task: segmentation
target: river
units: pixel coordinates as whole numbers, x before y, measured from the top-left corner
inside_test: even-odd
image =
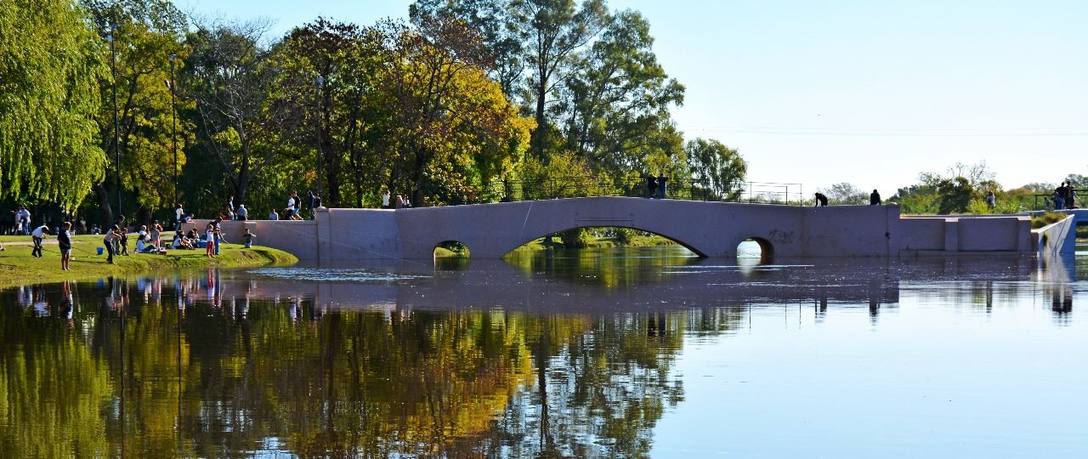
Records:
[[[702,260],[675,246],[524,253],[503,261],[446,259],[439,262],[195,272],[16,288],[0,294],[0,457],[219,457],[223,456],[508,457],[610,456],[699,457],[1088,457],[1088,320],[1082,312],[1088,297],[1088,256],[1045,262],[1017,257],[780,260],[762,265],[758,259]]]

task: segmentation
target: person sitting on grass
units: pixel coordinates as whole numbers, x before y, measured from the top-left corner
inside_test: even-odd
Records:
[[[244,235],[243,233],[244,248],[248,249],[252,247],[253,240],[255,239],[256,235],[251,232],[249,228],[246,228]]]
[[[175,233],[171,248],[177,250],[190,250],[194,249],[193,244],[191,240],[185,237],[181,230],[177,230]]]
[[[62,230],[57,234],[58,245],[61,255],[61,269],[64,271],[70,270],[70,263],[72,246],[71,235],[71,230],[72,226],[71,222],[64,222]]]

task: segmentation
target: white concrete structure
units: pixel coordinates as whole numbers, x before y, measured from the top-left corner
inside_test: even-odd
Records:
[[[498,258],[532,240],[561,231],[581,227],[628,227],[669,237],[704,257],[735,257],[738,243],[750,239],[759,242],[765,253],[780,257],[894,257],[903,255],[994,252],[1031,254],[1036,250],[1028,216],[961,217],[901,217],[897,206],[838,206],[815,208],[733,203],[615,197],[596,197],[391,210],[363,209],[318,209],[314,221],[269,221],[223,222],[227,241],[240,241],[245,226],[257,235],[257,243],[290,251],[304,260],[328,262],[374,259],[431,259],[436,245],[453,240],[467,245],[473,258]],[[206,220],[189,223],[202,228]]]
[[[1068,214],[1067,218],[1042,228],[1033,230],[1034,244],[1039,255],[1050,258],[1074,254],[1076,246],[1076,226],[1081,225],[1088,225],[1088,210],[1084,209],[1062,211]]]

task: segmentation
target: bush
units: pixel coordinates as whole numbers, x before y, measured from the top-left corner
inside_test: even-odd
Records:
[[[565,248],[587,248],[592,240],[592,236],[587,228],[576,228],[558,233]]]
[[[1055,212],[1046,212],[1046,213],[1032,218],[1031,222],[1033,229],[1041,228],[1060,221],[1066,218],[1068,214]]]

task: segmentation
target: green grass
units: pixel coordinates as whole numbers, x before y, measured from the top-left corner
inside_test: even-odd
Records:
[[[1032,218],[1031,223],[1032,228],[1035,229],[1041,228],[1060,221],[1066,218],[1068,215],[1064,213],[1052,212],[1046,212],[1046,213]]]
[[[299,262],[296,256],[280,250],[257,246],[251,249],[244,249],[239,244],[224,244],[220,255],[213,259],[206,258],[204,249],[190,250],[171,250],[167,255],[139,254],[134,253],[134,238],[130,237],[130,256],[115,257],[115,265],[107,264],[105,255],[97,255],[96,248],[102,246],[102,237],[98,235],[81,235],[73,238],[73,251],[70,271],[60,271],[60,253],[54,237],[47,237],[42,258],[31,257],[31,238],[27,236],[0,236],[6,250],[0,253],[0,288],[30,283],[46,283],[70,280],[91,280],[108,276],[127,276],[151,273],[198,269],[210,267],[229,268],[257,267],[275,265],[289,265]]]
[[[586,248],[640,247],[648,247],[674,245],[677,243],[665,237],[652,234],[635,233],[631,235],[629,240],[625,241],[618,240],[615,238],[592,235],[590,239],[586,242]],[[516,249],[516,251],[525,251],[546,250],[550,247],[564,247],[559,237],[554,237],[551,245],[546,244],[546,238],[540,238],[532,241]]]

